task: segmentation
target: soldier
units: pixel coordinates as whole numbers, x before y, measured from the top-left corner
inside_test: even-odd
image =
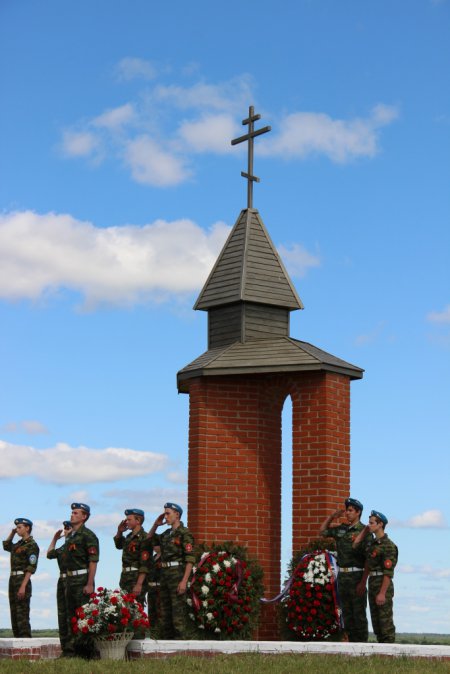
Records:
[[[162,533],[159,538],[161,551],[160,608],[161,638],[168,639],[174,638],[181,639],[188,639],[187,614],[185,596],[188,581],[195,560],[194,551],[194,538],[188,529],[182,523],[181,518],[183,510],[177,503],[169,502],[164,505],[164,513],[158,516],[148,536],[150,539],[154,534],[156,529],[164,524],[168,524],[170,528]]]
[[[363,577],[358,586],[357,591],[361,595],[365,592],[367,579],[369,576],[369,605],[373,630],[378,642],[389,643],[395,643],[395,626],[393,620],[393,606],[394,588],[393,581],[394,571],[398,558],[398,548],[389,538],[385,532],[385,527],[389,521],[381,511],[372,510],[369,519],[369,523],[354,542],[355,547],[370,533],[372,534],[367,543],[365,550],[366,560]]]
[[[11,554],[11,572],[9,582],[9,599],[13,637],[18,638],[31,638],[30,613],[30,602],[32,591],[31,576],[36,572],[39,554],[39,548],[31,534],[33,523],[28,518],[19,517],[14,520],[15,526],[3,543],[3,549]],[[13,539],[16,534],[21,538],[14,544]]]
[[[363,576],[365,558],[362,545],[354,549],[353,543],[357,536],[365,528],[360,519],[363,509],[362,503],[356,499],[349,498],[345,499],[345,510],[338,510],[332,513],[324,522],[320,531],[321,536],[335,538],[337,550],[337,561],[339,566],[338,583],[339,594],[343,616],[344,628],[349,642],[368,642],[368,625],[366,613],[367,601],[367,591],[358,596],[356,589]],[[330,528],[331,521],[341,517],[345,514],[348,524],[341,524]]]
[[[91,657],[94,652],[93,643],[89,641],[87,637],[83,634],[83,642],[73,636],[71,620],[77,608],[88,602],[90,594],[94,593],[95,583],[95,576],[99,555],[99,544],[98,539],[94,532],[87,528],[85,524],[90,515],[90,507],[83,503],[71,503],[71,519],[72,533],[66,538],[65,547],[65,556],[67,568],[66,589],[66,602],[69,637],[63,654],[68,657],[79,655],[83,657]]]
[[[114,542],[117,549],[122,550],[122,570],[119,584],[121,589],[136,596],[137,600],[144,606],[146,590],[146,583],[153,555],[153,550],[151,541],[147,539],[147,535],[142,526],[146,515],[143,510],[135,508],[124,510],[126,518],[119,523],[116,535],[114,537]],[[139,629],[134,634],[135,639],[145,639],[145,630]],[[127,529],[130,533],[126,537],[122,536]]]
[[[60,573],[57,585],[57,604],[58,620],[59,636],[63,656],[65,653],[66,645],[71,637],[71,633],[68,628],[68,615],[66,603],[66,583],[67,573],[65,543],[56,550],[56,542],[63,536],[65,539],[72,531],[72,525],[70,521],[63,521],[63,528],[56,531],[54,535],[47,551],[47,558],[57,560]]]

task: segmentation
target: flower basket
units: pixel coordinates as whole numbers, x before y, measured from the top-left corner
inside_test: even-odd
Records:
[[[91,636],[97,640],[113,642],[123,639],[129,641],[134,630],[149,629],[149,623],[148,618],[141,605],[133,594],[123,592],[119,590],[109,590],[101,587],[90,595],[89,602],[76,609],[75,616],[71,618],[73,634]]]
[[[299,640],[323,640],[338,632],[341,626],[341,613],[338,603],[336,585],[336,564],[333,554],[327,550],[318,550],[304,554],[294,568],[291,576],[288,581],[286,595],[281,605],[281,609],[285,631],[288,638]]]
[[[263,593],[262,577],[263,573],[261,567],[253,560],[248,560],[246,549],[228,542],[212,546],[210,550],[203,546],[201,556],[193,571],[187,603],[190,611],[189,616],[197,627],[197,638],[230,640],[235,639],[250,639],[257,625],[260,608],[259,598]]]
[[[133,632],[121,632],[123,633],[95,637],[94,641],[97,649],[100,655],[100,659],[121,660],[126,660],[126,652],[128,643],[133,639]]]

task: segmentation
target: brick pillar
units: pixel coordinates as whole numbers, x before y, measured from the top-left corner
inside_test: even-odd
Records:
[[[293,405],[293,505],[294,517],[297,523],[293,532],[293,550],[297,551],[307,542],[318,537],[318,531],[322,522],[328,514],[341,505],[349,494],[350,482],[350,378],[344,375],[320,372],[297,376],[292,385],[291,393]]]
[[[210,377],[193,379],[190,383],[190,412],[188,498],[189,526],[198,542],[210,543],[231,540],[247,547],[250,555],[256,558],[264,570],[264,581],[267,598],[277,594],[280,586],[281,528],[281,413],[284,400],[290,393],[293,406],[293,514],[293,551],[298,550],[302,544],[316,537],[321,521],[349,494],[349,377],[319,372],[313,373]],[[278,628],[274,606],[263,606],[257,639],[278,639]]]
[[[264,581],[267,597],[278,593],[280,580],[281,519],[281,412],[283,397],[278,388],[272,386],[269,375],[198,378],[190,383],[190,417],[188,499],[189,525],[197,541],[210,543],[231,540],[248,547],[249,554],[257,559],[264,570]],[[274,607],[263,607],[263,617],[258,635],[258,639],[277,639],[278,633]]]

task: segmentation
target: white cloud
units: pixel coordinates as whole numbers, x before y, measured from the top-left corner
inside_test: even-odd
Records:
[[[0,478],[15,478],[23,476],[34,476],[42,481],[57,484],[105,482],[115,481],[150,474],[164,469],[167,464],[167,455],[122,448],[93,449],[81,446],[73,448],[66,444],[60,443],[51,448],[39,450],[29,446],[15,445],[0,440],[0,449],[2,460],[0,464]]]
[[[319,267],[321,263],[319,257],[316,256],[308,252],[304,247],[299,244],[292,244],[291,246],[287,247],[283,245],[278,245],[278,251],[290,275],[299,278],[303,278],[311,267]]]
[[[224,223],[216,223],[207,232],[188,219],[170,222],[159,220],[141,227],[130,225],[120,227],[96,228],[91,223],[78,221],[70,216],[50,213],[42,215],[28,211],[0,215],[0,298],[12,300],[23,299],[36,299],[64,288],[80,292],[85,299],[85,308],[92,308],[100,303],[128,305],[151,300],[160,301],[199,289],[205,280],[230,230]]]
[[[420,575],[426,577],[427,580],[443,579],[450,578],[450,568],[435,568],[430,565],[417,565],[405,564],[403,565],[399,565],[398,570],[400,573],[409,575],[414,574]]]
[[[447,524],[444,516],[441,511],[436,509],[431,509],[433,510],[428,510],[420,514],[414,516],[407,521],[407,526],[414,528],[447,528]]]
[[[192,121],[185,121],[180,125],[179,134],[184,143],[191,149],[196,152],[201,152],[230,153],[232,149],[230,140],[238,134],[237,125],[232,116],[228,114],[219,114],[217,115],[204,115],[200,119]]]
[[[65,130],[63,133],[63,137],[61,147],[63,154],[69,157],[88,157],[96,153],[99,148],[99,138],[94,133],[87,131],[79,131]]]
[[[46,426],[40,422],[35,420],[24,420],[19,422],[11,422],[7,423],[0,428],[0,430],[10,433],[25,433],[30,435],[47,434],[49,432]]]
[[[109,490],[103,494],[104,497],[114,499],[118,508],[133,507],[137,507],[141,508],[147,513],[158,513],[162,512],[164,503],[169,501],[178,503],[185,508],[187,495],[185,490],[169,488],[161,488],[142,491],[138,491],[129,489],[113,489]]]
[[[132,121],[135,115],[135,112],[132,104],[128,103],[119,107],[108,110],[92,120],[92,125],[99,127],[103,127],[110,130],[115,130]]]
[[[430,509],[414,516],[405,521],[392,520],[391,525],[396,527],[415,528],[447,529],[448,525],[442,511],[435,509]]]
[[[171,471],[166,474],[166,478],[171,482],[177,484],[185,484],[187,481],[187,476],[184,472],[178,471]]]
[[[189,180],[195,168],[191,163],[191,154],[240,152],[231,148],[231,138],[245,133],[241,125],[242,117],[247,116],[248,102],[254,100],[255,85],[251,76],[245,74],[226,81],[215,83],[198,81],[188,87],[173,83],[148,86],[137,93],[134,100],[104,112],[88,120],[79,120],[70,128],[64,131],[62,143],[63,154],[68,157],[84,157],[98,163],[107,156],[125,165],[136,182],[158,188],[176,185]],[[323,154],[335,162],[344,163],[359,157],[373,157],[379,150],[379,130],[396,119],[399,111],[393,106],[378,103],[366,118],[359,117],[347,120],[335,119],[324,113],[299,111],[286,114],[276,125],[280,132],[270,134],[258,150],[259,155],[280,156],[286,159],[304,159],[312,154]],[[127,57],[119,63],[118,72],[121,79],[145,78],[152,79],[156,76],[156,67],[143,59]],[[184,117],[180,121],[180,110]]]
[[[153,63],[147,60],[135,57],[125,57],[117,64],[117,74],[120,80],[125,80],[140,79],[151,80],[157,77],[157,68]]]
[[[208,84],[204,82],[200,82],[188,87],[184,87],[176,85],[158,86],[153,91],[154,100],[171,104],[180,109],[199,109],[203,111],[208,110],[224,112],[233,112],[240,115],[248,106],[248,101],[253,99],[254,95],[253,91],[254,85],[252,78],[246,74],[218,84]]]
[[[143,135],[126,143],[124,150],[125,163],[131,168],[131,173],[136,182],[158,187],[165,187],[180,184],[190,177],[191,173],[187,166],[187,162],[185,158],[177,155],[173,152],[162,148],[159,144],[147,135]]]
[[[345,163],[357,157],[374,157],[379,150],[378,143],[378,129],[390,123],[399,115],[395,108],[380,104],[374,107],[369,117],[349,120],[333,119],[328,114],[309,112],[299,112],[288,114],[279,123],[280,133],[269,136],[265,143],[261,144],[259,151],[260,155],[273,156],[281,156],[287,159],[298,158],[302,159],[311,154],[323,154],[336,163]]]
[[[429,322],[440,323],[450,323],[450,304],[445,307],[443,311],[439,312],[431,312],[427,315],[427,319]]]

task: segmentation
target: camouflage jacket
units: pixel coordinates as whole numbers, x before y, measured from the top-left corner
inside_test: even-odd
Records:
[[[56,559],[58,564],[59,569],[61,573],[66,573],[67,569],[67,555],[65,549],[65,543],[58,548],[55,548],[47,552],[47,559]]]
[[[355,550],[352,546],[355,539],[362,529],[366,526],[360,522],[350,525],[344,524],[324,530],[321,536],[334,538],[336,542],[337,552],[337,559],[339,567],[355,567],[363,569],[365,562],[364,547],[362,542]]]
[[[13,544],[12,540],[3,541],[3,549],[6,551],[11,553],[11,571],[18,571],[29,572],[33,575],[37,568],[39,553],[39,547],[31,535],[25,540],[21,539],[17,542]]]
[[[123,568],[128,567],[133,567],[139,571],[139,573],[144,573],[148,574],[153,561],[153,549],[152,540],[147,539],[147,533],[141,528],[136,534],[130,533],[126,536],[114,537],[114,542],[117,549],[122,550],[122,564]]]
[[[94,532],[89,529],[83,523],[78,530],[67,536],[66,541],[64,546],[65,550],[66,567],[68,571],[74,571],[88,568],[90,562],[98,562],[99,558],[99,544],[98,539]]]
[[[162,533],[159,537],[159,542],[161,549],[161,562],[175,561],[179,561],[184,564],[189,563],[195,564],[194,545],[194,538],[188,528],[181,522],[179,527],[175,529],[170,528]]]
[[[382,571],[384,575],[389,576],[391,579],[394,575],[394,569],[397,563],[398,557],[398,549],[394,542],[390,540],[386,533],[380,539],[370,537],[365,549],[366,557],[366,562],[370,572],[375,571]]]

